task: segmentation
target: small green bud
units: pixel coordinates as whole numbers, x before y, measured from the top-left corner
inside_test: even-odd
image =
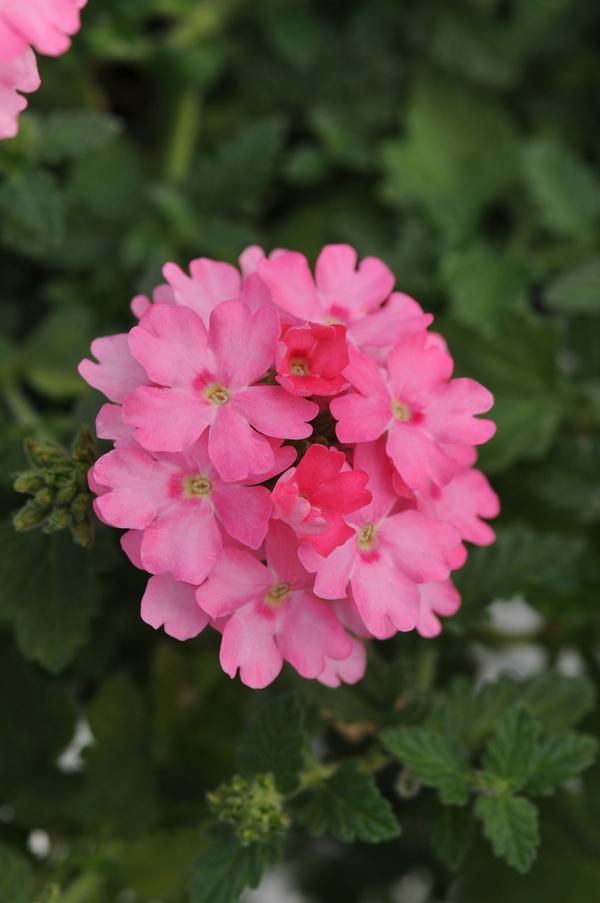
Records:
[[[247,779],[237,774],[228,784],[220,785],[217,790],[207,795],[209,807],[218,820],[231,824],[242,845],[246,846],[257,841],[263,841],[270,836],[285,831],[289,825],[289,818],[284,810],[284,797],[277,791],[272,774],[268,773],[255,776]]]
[[[13,484],[15,491],[25,494],[34,494],[44,486],[44,481],[42,475],[34,471],[24,471],[16,475],[16,477]]]
[[[63,507],[54,507],[49,514],[43,529],[47,533],[54,533],[66,528],[70,525],[70,513],[68,509]]]
[[[65,449],[56,443],[50,442],[40,442],[31,438],[26,438],[24,443],[26,452],[32,464],[36,467],[43,469],[53,466],[64,461],[67,456]]]
[[[56,495],[56,504],[66,506],[71,504],[75,497],[77,490],[77,486],[75,480],[71,477],[68,482],[59,489]]]
[[[16,531],[21,532],[25,532],[33,529],[41,525],[45,520],[47,515],[47,511],[37,505],[34,499],[31,499],[18,511],[13,516],[13,524]]]
[[[82,465],[87,469],[95,462],[97,455],[97,450],[94,435],[89,425],[85,424],[81,427],[73,443],[72,450],[72,460],[78,464]]]

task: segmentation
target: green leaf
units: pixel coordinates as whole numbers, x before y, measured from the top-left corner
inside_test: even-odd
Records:
[[[481,243],[477,243],[465,249],[454,250],[445,255],[442,262],[442,271],[450,296],[452,314],[459,320],[478,329],[485,334],[496,334],[507,310],[524,309],[525,305],[527,281],[527,271],[523,262],[514,255],[494,249]]]
[[[539,138],[525,145],[523,152],[523,170],[526,184],[539,211],[542,223],[557,234],[576,235],[592,230],[600,214],[600,184],[592,172],[575,154],[570,148],[550,140]]]
[[[379,790],[373,776],[362,770],[355,761],[346,761],[341,764],[332,775],[304,792],[298,801],[297,818],[316,837],[328,832],[346,843],[357,841],[377,843],[395,838],[401,831],[391,806]]]
[[[407,137],[384,145],[385,194],[390,201],[401,204],[414,200],[421,202],[443,231],[452,238],[459,238],[472,230],[483,207],[494,200],[511,185],[516,175],[516,152],[515,137],[511,124],[502,111],[491,102],[453,86],[448,82],[423,80],[418,83],[410,98],[406,118]]]
[[[304,727],[304,711],[299,696],[294,693],[265,698],[251,721],[245,737],[241,753],[241,767],[244,774],[258,774],[268,772],[273,774],[277,787],[284,793],[289,793],[296,789],[304,762],[304,755],[307,739]]]
[[[600,312],[600,257],[592,257],[571,269],[567,270],[559,276],[546,288],[546,299],[551,307],[562,312],[570,314],[591,314]]]
[[[52,163],[79,158],[94,150],[103,146],[119,132],[118,120],[109,115],[93,111],[75,110],[47,113],[37,113],[28,115],[28,137],[33,147],[27,148],[30,155],[41,161]]]
[[[245,889],[257,887],[267,866],[281,857],[278,843],[253,844],[243,847],[230,829],[221,826],[211,827],[205,837],[202,849],[194,864],[192,881],[190,887],[190,903],[236,903]]]
[[[566,730],[578,722],[589,712],[593,710],[595,703],[595,687],[586,677],[569,677],[549,670],[539,674],[524,683],[519,694],[519,700],[539,723],[545,733],[559,733]]]
[[[454,871],[460,867],[468,851],[472,841],[474,823],[473,816],[470,810],[466,808],[459,808],[442,804],[436,797],[430,797],[427,801],[425,812],[426,825],[431,846],[437,857],[449,868]]]
[[[567,733],[548,738],[540,746],[534,759],[532,772],[526,786],[527,791],[533,794],[549,795],[558,787],[574,777],[594,763],[598,750],[598,741],[593,737],[576,733]]]
[[[456,583],[463,597],[463,616],[467,617],[474,609],[478,610],[496,599],[509,599],[520,592],[525,594],[528,584],[540,585],[549,584],[562,579],[576,567],[583,551],[581,540],[577,537],[554,534],[539,534],[524,524],[497,530],[497,542],[489,547],[473,549],[466,564],[456,575]]]
[[[484,335],[462,324],[447,321],[442,328],[456,361],[459,374],[479,380],[494,394],[495,404],[489,415],[497,424],[497,434],[481,451],[482,466],[489,471],[503,470],[521,458],[538,458],[546,453],[553,440],[566,406],[564,379],[559,370],[560,335],[555,325],[538,317],[505,311],[494,335]]]
[[[88,391],[86,384],[77,372],[77,364],[88,352],[89,345],[93,332],[90,314],[85,308],[73,307],[52,312],[40,324],[25,343],[22,353],[22,364],[27,381],[40,393],[50,398],[61,399],[81,395]]]
[[[403,763],[413,770],[422,783],[437,789],[443,802],[452,805],[464,805],[468,801],[470,789],[469,763],[465,750],[450,737],[434,730],[422,727],[400,727],[383,730],[381,737],[384,747]]]
[[[484,768],[496,778],[505,779],[514,790],[519,790],[525,785],[533,769],[537,746],[538,725],[523,707],[517,705],[508,710],[499,722],[494,735],[486,748],[483,761]]]
[[[0,903],[29,903],[33,877],[32,868],[25,858],[4,845],[0,845]]]
[[[495,855],[503,859],[520,873],[525,874],[530,868],[535,858],[539,842],[538,815],[536,807],[529,801],[521,797],[513,796],[482,796],[477,799],[475,806],[475,815],[482,820],[484,834],[491,844]]]
[[[27,255],[35,258],[53,254],[60,246],[64,238],[64,201],[56,178],[49,171],[32,169],[26,172],[17,172],[6,179],[0,187],[0,229],[6,244]]]
[[[156,814],[156,782],[153,765],[145,701],[131,679],[126,674],[120,674],[105,683],[86,711],[94,742],[86,751],[85,784],[83,788],[79,811],[84,822],[97,835],[106,835],[110,837],[137,838],[153,824]]]
[[[4,551],[0,565],[0,578],[3,590],[0,600],[0,611],[12,621],[18,645],[24,655],[38,662],[50,671],[58,672],[71,662],[76,653],[89,639],[89,621],[97,609],[101,593],[100,577],[95,569],[95,558],[87,551],[75,545],[66,531],[48,536],[38,531],[25,534],[16,534],[11,524],[0,525],[0,535]]]

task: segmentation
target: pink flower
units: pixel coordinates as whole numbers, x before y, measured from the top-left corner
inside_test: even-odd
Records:
[[[19,92],[29,93],[38,90],[40,83],[36,61],[32,48],[46,55],[57,56],[65,52],[70,46],[69,36],[75,34],[80,28],[80,10],[88,0],[14,0],[0,0],[0,139],[15,137],[18,131],[18,115],[27,107],[27,102]]]
[[[304,326],[290,327],[284,333],[277,349],[276,369],[278,383],[293,394],[304,396],[313,395],[327,396],[336,394],[348,386],[348,382],[341,374],[349,362],[345,327],[338,325],[323,326],[314,324]]]
[[[87,0],[9,0],[3,0],[0,9],[0,58],[12,59],[30,45],[40,53],[51,56],[58,56],[66,52],[70,46],[70,37],[80,30],[80,9],[86,5]]]
[[[338,323],[347,325],[349,338],[358,346],[390,346],[402,336],[427,327],[434,318],[425,314],[416,301],[401,293],[391,293],[394,283],[393,274],[381,260],[373,257],[364,258],[357,267],[357,252],[347,244],[325,246],[318,258],[313,279],[306,257],[296,252],[278,251],[267,257],[260,258],[256,249],[248,249],[245,253],[271,291],[273,300],[279,307],[299,320],[325,324]]]
[[[163,274],[172,292],[174,303],[194,310],[202,320],[205,326],[208,326],[210,314],[222,301],[237,300],[240,294],[241,282],[240,274],[235,267],[227,263],[204,258],[200,258],[190,261],[190,277],[176,263],[167,263],[163,269]]]
[[[352,652],[352,643],[330,605],[315,598],[311,590],[313,579],[304,569],[297,558],[293,533],[287,525],[274,523],[266,539],[266,565],[242,550],[225,548],[206,582],[198,588],[196,596],[200,606],[213,618],[229,617],[223,631],[220,656],[222,668],[232,678],[239,669],[242,682],[253,688],[264,688],[277,677],[285,659],[305,678],[317,678],[329,667],[328,660],[345,660]]]
[[[345,597],[349,585],[358,611],[368,631],[375,637],[384,638],[397,630],[406,631],[414,629],[419,618],[420,602],[418,584],[447,579],[453,562],[460,556],[460,537],[454,527],[410,509],[394,512],[398,499],[394,490],[390,465],[380,442],[357,446],[353,465],[369,474],[368,487],[374,497],[372,503],[346,518],[354,529],[354,535],[326,558],[314,558],[311,567],[316,570],[315,593],[322,598],[335,600]]]
[[[274,461],[272,446],[266,437],[304,439],[313,431],[308,422],[319,412],[315,403],[291,395],[278,387],[257,384],[273,364],[279,332],[278,317],[272,309],[263,306],[254,314],[240,301],[220,303],[211,314],[208,334],[200,317],[189,308],[161,304],[153,307],[130,333],[129,343],[132,353],[156,385],[139,387],[125,397],[123,407],[125,421],[134,426],[134,438],[149,451],[182,451],[190,446],[207,430],[209,455],[220,476],[229,481],[244,479],[251,473],[262,473],[272,468]]]
[[[197,603],[195,596],[195,587],[188,584],[175,581],[169,574],[150,577],[141,604],[141,616],[143,621],[156,629],[163,627],[166,634],[182,641],[195,637],[206,627],[210,619]]]
[[[350,364],[345,372],[356,391],[332,400],[330,410],[338,421],[337,436],[342,443],[368,442],[385,434],[387,452],[404,482],[413,489],[425,489],[430,481],[439,486],[446,484],[457,473],[458,463],[444,448],[444,444],[474,445],[484,443],[496,432],[493,421],[478,419],[474,416],[492,408],[493,397],[482,385],[470,379],[450,379],[453,363],[448,353],[437,342],[432,344],[427,333],[420,332],[406,338],[397,344],[389,356],[386,370],[380,369],[373,359],[351,349]]]
[[[441,631],[442,627],[437,615],[448,617],[453,615],[459,610],[461,602],[460,595],[450,580],[428,583],[419,585],[420,599],[420,608],[416,628],[420,635],[427,638],[436,637]]]
[[[3,59],[0,51],[0,139],[15,137],[18,131],[18,116],[27,106],[27,101],[20,92],[30,93],[37,90],[41,85],[34,53],[30,48],[26,47],[18,55],[8,59]]]
[[[490,545],[495,539],[495,531],[480,518],[494,518],[499,514],[500,508],[499,500],[483,473],[475,469],[469,469],[460,473],[442,488],[433,485],[426,491],[417,494],[417,508],[424,513],[455,526],[463,539],[481,546]]]
[[[144,568],[155,574],[171,573],[177,580],[198,584],[206,578],[223,548],[223,533],[254,549],[258,549],[266,536],[271,508],[271,495],[265,487],[222,482],[209,458],[207,437],[203,437],[184,454],[153,456],[142,448],[119,448],[101,457],[93,467],[93,479],[107,490],[96,498],[95,507],[102,520],[117,527],[144,531],[140,548],[140,555]],[[267,475],[256,475],[254,482],[261,482]],[[283,457],[289,461],[288,451],[294,454],[293,449],[288,449]]]
[[[282,475],[273,490],[274,517],[283,520],[291,526],[300,542],[307,542],[321,555],[327,555],[354,534],[354,530],[345,523],[344,516],[368,504],[372,494],[365,488],[368,478],[367,473],[350,470],[343,452],[316,444],[311,446],[298,465]]]
[[[135,359],[132,355],[129,347],[127,334],[116,334],[95,339],[91,345],[91,351],[98,362],[87,359],[82,360],[78,367],[78,371],[82,378],[91,386],[99,390],[111,401],[120,403],[131,390],[148,383],[148,377],[145,370]]]

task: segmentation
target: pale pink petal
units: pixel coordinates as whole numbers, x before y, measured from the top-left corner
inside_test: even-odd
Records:
[[[368,480],[367,487],[372,496],[372,501],[361,509],[354,518],[350,517],[349,521],[356,524],[371,522],[376,523],[388,514],[398,500],[397,495],[393,482],[393,469],[385,451],[385,439],[374,442],[359,444],[355,448],[353,465],[356,470],[363,471],[368,474]]]
[[[120,545],[131,563],[138,569],[143,570],[144,568],[141,556],[141,546],[143,535],[143,530],[129,530],[120,536]]]
[[[105,403],[100,409],[96,418],[96,434],[99,439],[111,440],[115,442],[115,447],[123,447],[136,444],[133,438],[133,429],[131,425],[126,423],[123,418],[123,413],[121,405]]]
[[[121,403],[127,393],[149,381],[145,370],[132,355],[129,347],[127,334],[118,334],[95,339],[91,345],[91,351],[99,363],[86,359],[82,360],[78,367],[79,373],[88,384],[104,393],[109,400]]]
[[[197,590],[197,600],[200,606],[214,618],[226,616],[250,602],[261,600],[273,584],[272,575],[269,570],[248,551],[226,545],[222,551],[208,578]]]
[[[304,677],[310,679],[318,677],[326,667],[326,658],[341,659],[348,656],[352,650],[352,645],[349,637],[338,620],[332,605],[316,599],[311,593],[295,593],[283,604],[282,619],[277,635],[277,643],[282,656]]]
[[[403,338],[390,353],[387,364],[390,384],[396,399],[401,402],[422,404],[427,402],[433,390],[447,381],[451,359],[446,351],[429,341],[429,335],[425,330]]]
[[[172,470],[163,463],[156,460],[144,449],[133,447],[111,451],[103,456],[94,464],[94,477],[100,484],[111,489],[96,500],[96,506],[105,521],[117,527],[142,529],[147,526],[160,510],[170,503],[169,486]]]
[[[495,434],[496,426],[493,421],[478,418],[474,415],[486,412],[493,406],[494,400],[490,392],[474,380],[461,378],[453,380],[448,384],[437,389],[432,398],[426,413],[426,426],[442,442],[464,445],[481,444],[489,440]]]
[[[406,484],[413,489],[426,489],[430,481],[439,486],[445,485],[456,474],[458,467],[456,461],[445,453],[440,445],[417,425],[396,421],[388,433],[386,449],[398,472]]]
[[[7,58],[21,51],[29,43],[40,53],[51,56],[57,56],[66,52],[71,45],[70,36],[75,34],[80,28],[80,9],[86,4],[80,0],[26,0],[2,0],[0,7],[0,52],[7,53]]]
[[[274,464],[274,453],[271,445],[266,438],[255,431],[233,403],[218,407],[209,435],[209,452],[211,460],[222,479],[228,481],[246,480],[250,474],[258,474],[270,470]]]
[[[315,562],[318,566],[315,579],[314,590],[317,596],[326,599],[334,600],[342,598],[346,595],[346,589],[353,572],[358,556],[358,551],[356,537],[352,536],[346,543],[335,549],[325,558],[315,555]],[[303,556],[304,562],[308,563],[306,557]]]
[[[418,302],[401,292],[394,292],[384,306],[369,315],[356,320],[349,324],[348,331],[353,341],[360,347],[386,347],[394,345],[409,335],[426,330],[433,320],[433,315],[424,313]]]
[[[319,410],[318,405],[303,398],[291,395],[279,387],[256,385],[236,393],[233,400],[236,407],[247,419],[253,427],[269,436],[278,438],[295,439],[307,438],[312,432],[312,427],[308,422],[316,416]],[[252,467],[253,472],[257,472],[256,468]]]
[[[379,543],[371,555],[359,556],[351,578],[352,595],[361,617],[370,633],[377,638],[386,638],[390,636],[390,625],[399,631],[405,632],[414,629],[419,615],[419,594],[416,585],[404,576],[400,570],[392,550],[384,544]]]
[[[325,312],[317,294],[308,263],[304,255],[297,252],[286,251],[274,257],[261,259],[257,272],[270,289],[273,301],[285,311],[303,320],[322,322]]]
[[[362,352],[350,345],[348,349],[349,359],[348,365],[344,371],[344,375],[357,391],[368,397],[380,397],[384,399],[389,399],[389,391],[377,362],[369,355]]]
[[[193,444],[205,430],[213,419],[216,407],[210,404],[201,396],[175,389],[147,387],[141,387],[125,397],[123,405],[124,421],[134,427],[134,439],[150,451],[179,452]]]
[[[351,636],[352,650],[349,656],[341,660],[326,658],[324,669],[318,677],[319,682],[331,688],[337,688],[343,683],[351,685],[355,684],[363,677],[366,670],[367,660],[365,644],[357,639]]]
[[[272,504],[270,491],[263,486],[250,487],[232,483],[221,483],[214,487],[211,497],[217,514],[230,536],[242,543],[254,549],[258,549],[266,536]]]
[[[330,411],[337,420],[336,433],[341,443],[365,443],[376,439],[387,430],[392,418],[389,399],[380,396],[368,397],[354,393],[350,393],[346,395],[334,398],[330,405]]]
[[[351,246],[342,244],[325,246],[317,259],[315,268],[317,291],[327,311],[340,315],[345,312],[348,320],[365,313],[382,303],[389,296],[394,284],[394,276],[386,265],[379,258],[369,257],[362,259],[357,269],[357,253]]]
[[[446,579],[450,571],[449,559],[460,544],[460,534],[453,526],[423,515],[419,511],[407,510],[389,517],[378,526],[378,534],[392,550],[399,569],[410,579],[419,583]]]
[[[460,595],[450,580],[441,582],[429,583],[419,585],[420,599],[420,611],[416,629],[422,636],[427,638],[437,636],[441,631],[441,624],[436,615],[451,616],[455,614],[460,607],[461,601]]]
[[[208,339],[206,330],[200,318],[192,311],[184,307],[160,304],[152,306],[139,324],[129,332],[129,346],[134,357],[143,367],[152,381],[165,386],[192,387],[200,375],[206,382],[210,381],[210,374],[214,373],[214,360],[207,346]]]
[[[171,575],[152,576],[149,581],[141,603],[141,616],[143,621],[156,629],[164,627],[165,633],[174,638],[183,641],[197,636],[208,624],[209,618],[200,608],[195,599],[195,588],[185,583],[175,581]]]
[[[257,245],[248,246],[240,255],[239,258],[240,267],[243,275],[247,276],[256,272],[261,262],[265,257],[263,249]]]
[[[433,486],[429,492],[420,494],[417,502],[419,510],[426,514],[452,524],[458,529],[462,538],[479,545],[488,545],[495,540],[495,531],[480,518],[495,518],[500,511],[499,500],[483,473],[473,468],[461,473],[440,490]]]
[[[204,501],[199,504],[178,505],[158,516],[144,531],[141,548],[141,556],[145,568],[152,573],[159,574],[170,572],[178,580],[198,585],[205,580],[218,557],[223,545],[221,533],[215,519],[213,511],[208,502]]]
[[[237,269],[230,264],[205,258],[199,258],[190,263],[191,277],[186,275],[175,263],[167,263],[163,269],[163,274],[174,294],[175,303],[195,311],[207,327],[211,312],[221,302],[238,298],[240,290],[241,278]]]
[[[289,583],[293,587],[297,589],[312,586],[313,578],[304,568],[297,555],[297,539],[292,529],[280,521],[272,521],[266,540],[266,556],[268,565],[276,575],[278,581]]]
[[[279,334],[279,317],[273,308],[263,307],[253,314],[244,303],[236,301],[228,301],[219,305],[211,314],[209,332],[209,342],[215,356],[218,380],[228,387],[235,388],[249,385],[264,377],[274,361],[276,347]]]
[[[20,92],[33,92],[39,88],[40,82],[35,55],[29,47],[25,46],[15,55],[9,59],[3,56],[1,37],[0,38],[0,81],[0,139],[14,137],[18,131],[18,116],[27,106],[27,101]]]
[[[239,669],[241,681],[247,686],[256,689],[262,689],[271,683],[278,675],[282,666],[282,657],[274,637],[281,615],[279,611],[273,611],[269,618],[253,605],[246,605],[234,613],[229,619],[223,631],[220,653],[220,662],[223,670],[233,679]]]

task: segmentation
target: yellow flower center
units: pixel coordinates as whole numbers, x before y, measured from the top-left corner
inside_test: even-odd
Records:
[[[204,393],[206,398],[214,405],[224,405],[228,403],[230,399],[230,393],[226,388],[218,384],[213,384],[208,386]]]
[[[273,585],[264,597],[264,602],[269,605],[277,607],[286,597],[290,590],[290,585],[284,582],[280,582]]]
[[[293,376],[306,376],[309,370],[307,363],[304,359],[293,359],[290,363],[290,371]]]
[[[193,476],[187,476],[184,481],[184,494],[188,497],[205,497],[209,495],[212,490],[212,484],[209,479],[201,475],[195,475]]]
[[[392,414],[395,419],[405,422],[409,421],[411,417],[411,412],[409,406],[395,399],[393,399],[391,403]]]
[[[371,523],[367,523],[362,526],[358,532],[358,544],[360,549],[364,551],[369,551],[375,546],[377,531],[375,525]]]

